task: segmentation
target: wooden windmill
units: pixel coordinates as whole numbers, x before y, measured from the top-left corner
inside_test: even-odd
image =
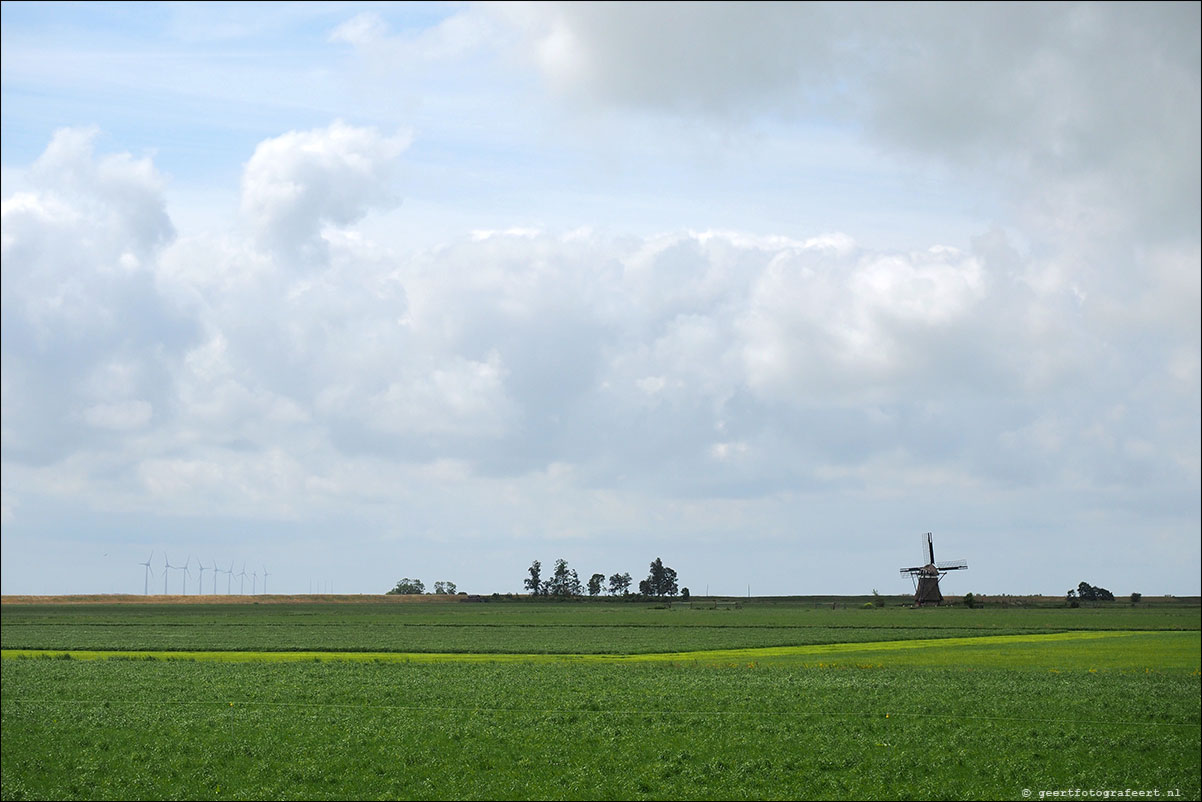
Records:
[[[925,537],[924,559],[930,559],[924,565],[900,569],[900,573],[910,575],[915,583],[915,594],[914,607],[942,604],[943,597],[939,588],[939,581],[947,572],[955,570],[966,570],[968,566],[966,560],[959,560],[940,562],[935,562],[932,534],[928,532]]]

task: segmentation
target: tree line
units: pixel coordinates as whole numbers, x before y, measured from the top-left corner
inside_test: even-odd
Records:
[[[425,584],[419,579],[411,579],[406,577],[399,580],[394,588],[386,592],[386,595],[420,595],[426,593]],[[456,583],[448,581],[439,581],[434,583],[433,594],[438,595],[457,595]]]
[[[639,582],[637,595],[630,592],[634,580],[629,572],[615,573],[607,577],[602,573],[593,573],[586,583],[582,583],[576,570],[569,567],[567,561],[561,558],[556,560],[553,572],[549,578],[543,579],[541,561],[534,560],[528,570],[528,577],[523,580],[523,586],[532,596],[541,597],[564,598],[580,597],[586,594],[595,597],[604,593],[610,596],[674,597],[678,595],[688,599],[689,593],[688,588],[679,589],[676,570],[664,565],[661,558],[657,557],[650,565],[650,572],[647,578]]]

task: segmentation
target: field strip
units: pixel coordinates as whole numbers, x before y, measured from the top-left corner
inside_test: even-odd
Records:
[[[1036,723],[1070,723],[1076,726],[1139,726],[1200,728],[1199,721],[1165,721],[982,715],[946,712],[937,713],[900,710],[881,711],[777,710],[691,710],[644,708],[635,709],[506,707],[473,705],[467,706],[378,704],[366,702],[325,702],[241,700],[236,701],[190,700],[23,698],[5,697],[2,704],[38,707],[86,707],[123,705],[134,707],[184,708],[259,709],[374,711],[460,715],[547,716],[651,716],[757,718],[787,717],[794,719],[925,719]]]
[[[970,646],[1037,644],[1147,635],[1146,631],[1078,631],[1044,634],[1007,635],[828,644],[635,654],[460,653],[295,651],[258,652],[246,651],[139,651],[28,649],[5,649],[0,652],[0,659],[49,658],[92,660],[114,659],[145,660],[183,660],[217,662],[298,662],[333,661],[419,663],[458,663],[497,662],[548,663],[571,662],[607,663],[694,662],[742,662],[785,657],[836,657],[844,653],[881,652],[936,648],[947,649]]]

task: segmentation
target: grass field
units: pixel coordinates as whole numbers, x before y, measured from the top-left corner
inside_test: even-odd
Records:
[[[1146,790],[1198,799],[1202,721],[1199,608],[1040,610],[837,610],[751,604],[737,610],[663,610],[637,605],[423,605],[362,605],[353,610],[231,605],[227,609],[69,606],[48,609],[4,605],[2,635],[2,794],[4,799],[681,798],[818,798],[1023,799],[1022,792]],[[18,650],[95,648],[104,630],[120,633],[118,654],[32,657]],[[387,628],[386,648],[370,649],[374,626]],[[470,648],[483,629],[488,650]],[[246,630],[273,637],[254,645]],[[187,655],[178,644],[203,644]]]

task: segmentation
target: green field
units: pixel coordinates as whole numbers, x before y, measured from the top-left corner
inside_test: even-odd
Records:
[[[357,605],[3,606],[1,791],[4,799],[680,798],[1023,799],[1022,791],[1145,791],[1198,799],[1202,726],[1201,623],[1198,607],[1035,610],[818,609],[811,605],[745,605],[740,609],[656,609],[650,605],[380,605]]]
[[[1006,634],[1019,634],[1092,630],[1198,630],[1199,608],[1134,607],[1057,609],[876,608],[818,606],[806,604],[745,604],[741,608],[621,603],[581,604],[563,603],[401,604],[367,601],[356,603],[255,604],[5,605],[0,608],[0,647],[7,649],[42,649],[465,652],[476,653],[641,653]]]

